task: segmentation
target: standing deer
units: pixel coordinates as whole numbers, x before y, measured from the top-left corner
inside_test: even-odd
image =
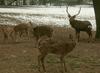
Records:
[[[21,23],[15,26],[14,28],[15,38],[18,34],[21,38],[23,34],[26,34],[28,37],[29,40],[30,32],[31,32],[33,27],[32,28],[32,23],[30,22],[26,23]]]
[[[37,45],[38,47],[38,41],[42,36],[46,36],[50,38],[51,36],[52,38],[53,31],[54,30],[50,27],[46,25],[40,25],[42,26],[37,26],[33,28],[33,34],[36,39]]]
[[[7,25],[0,25],[0,29],[3,35],[4,40],[7,40],[11,37],[13,40],[13,35],[12,34],[13,30],[13,26]]]
[[[38,48],[40,52],[40,56],[39,54],[38,59],[39,70],[40,72],[40,67],[42,64],[43,71],[46,72],[45,66],[44,63],[44,59],[47,55],[51,53],[56,55],[60,56],[60,59],[62,67],[64,70],[64,71],[68,71],[66,69],[65,60],[64,62],[64,57],[74,49],[76,45],[76,42],[72,40],[73,41],[66,41],[68,42],[64,41],[56,41],[53,39],[48,38],[44,37],[46,38],[39,39],[39,43],[38,46],[39,44]]]
[[[78,17],[79,13],[80,15],[81,7],[79,11],[76,15],[71,16],[68,11],[68,7],[66,7],[66,11],[68,15],[70,24],[75,30],[76,32],[76,37],[78,40],[79,43],[80,33],[80,31],[83,31],[87,33],[89,37],[89,42],[91,40],[92,36],[92,26],[90,22],[89,21],[85,21],[77,20],[75,19],[77,15]]]

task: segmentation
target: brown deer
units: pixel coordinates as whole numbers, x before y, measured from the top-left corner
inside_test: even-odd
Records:
[[[2,33],[4,40],[7,40],[11,37],[13,40],[13,35],[12,34],[13,30],[13,26],[9,25],[0,25],[0,29]]]
[[[21,23],[15,26],[14,28],[15,38],[18,34],[21,38],[23,34],[26,34],[28,37],[29,40],[30,32],[32,32],[32,27],[33,29],[32,24],[33,23],[29,22],[27,23]]]
[[[64,57],[74,49],[76,45],[76,42],[72,40],[73,41],[66,41],[68,42],[64,41],[56,41],[53,39],[51,39],[47,37],[48,38],[45,37],[41,39],[39,39],[39,41],[38,48],[40,52],[40,56],[39,54],[38,59],[39,70],[40,72],[40,67],[42,64],[43,71],[46,72],[45,66],[44,63],[44,59],[47,55],[51,53],[57,55],[61,56],[60,57],[61,65],[64,67],[61,67],[65,70],[63,71],[67,71],[64,59]]]
[[[38,45],[38,41],[42,36],[46,36],[50,38],[52,37],[53,33],[53,29],[50,27],[46,25],[40,25],[42,26],[37,26],[33,28],[33,34],[36,39],[36,48]]]
[[[52,37],[53,31],[54,30],[50,27],[46,25],[40,25],[42,26],[37,26],[33,28],[33,34],[37,41],[38,41],[40,37],[45,36]]]
[[[76,33],[76,37],[78,40],[79,43],[80,33],[80,31],[83,31],[87,33],[89,37],[89,42],[91,40],[92,36],[92,26],[90,22],[89,21],[85,21],[77,20],[75,19],[77,15],[78,17],[79,13],[80,15],[81,7],[79,11],[76,15],[71,16],[68,11],[68,5],[66,8],[67,15],[68,14],[70,25],[75,29]]]

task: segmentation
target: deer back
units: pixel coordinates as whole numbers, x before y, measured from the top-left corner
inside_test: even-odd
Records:
[[[53,32],[53,29],[47,26],[38,26],[34,28],[33,29],[33,33],[35,37],[41,36],[40,37],[45,35],[49,37],[51,37]]]
[[[39,49],[41,53],[50,53],[62,55],[60,54],[66,54],[72,51],[76,45],[76,43],[72,41],[70,42],[66,41],[68,42],[62,41],[55,41],[52,39],[47,39],[45,40],[44,38],[44,40],[40,42]]]

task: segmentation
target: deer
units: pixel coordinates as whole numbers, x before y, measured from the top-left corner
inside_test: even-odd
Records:
[[[92,36],[92,24],[88,21],[83,21],[75,19],[80,13],[81,9],[81,6],[80,8],[77,14],[76,14],[72,16],[70,14],[68,11],[68,5],[66,8],[67,15],[68,13],[69,20],[71,27],[75,29],[76,33],[76,37],[78,40],[79,43],[80,33],[82,31],[87,33],[89,37],[89,41],[88,42],[91,40]]]
[[[28,36],[28,40],[31,32],[32,32],[32,27],[33,29],[32,24],[33,23],[29,22],[27,23],[21,23],[15,26],[14,28],[14,32],[15,36],[19,35],[20,39],[23,35],[24,34],[26,34]]]
[[[13,26],[9,25],[0,25],[0,28],[3,35],[4,40],[7,40],[11,37],[13,40],[13,35],[12,34],[13,30]]]
[[[51,38],[51,39],[45,36],[44,38],[40,38],[39,40],[38,47],[40,54],[39,56],[38,54],[38,61],[39,71],[42,71],[40,69],[42,65],[42,68],[45,73],[46,72],[45,65],[44,66],[44,61],[45,57],[49,54],[54,54],[60,57],[60,61],[62,62],[60,62],[62,67],[64,70],[64,72],[67,72],[67,69],[65,63],[64,57],[74,49],[77,43],[75,40],[65,41],[63,41],[55,40]]]
[[[53,29],[50,27],[46,25],[39,25],[41,26],[37,26],[33,28],[33,34],[36,39],[37,44],[38,44],[38,40],[43,36],[47,36],[47,37],[51,38],[53,34]]]

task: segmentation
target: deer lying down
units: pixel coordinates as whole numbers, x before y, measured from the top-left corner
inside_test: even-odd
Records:
[[[76,42],[74,41],[68,41],[70,42],[66,41],[68,42],[61,41],[63,42],[58,41],[54,41],[53,39],[48,38],[46,39],[47,38],[41,40],[41,38],[39,41],[38,48],[40,52],[40,56],[39,54],[38,59],[39,70],[40,72],[40,67],[42,64],[43,71],[46,72],[46,70],[44,64],[44,59],[46,56],[47,55],[51,53],[54,54],[61,56],[60,57],[61,64],[63,65],[63,68],[66,72],[67,70],[66,69],[65,60],[64,62],[64,57],[74,49],[76,45]]]
[[[79,11],[76,15],[71,16],[68,11],[68,7],[67,6],[66,11],[67,12],[69,19],[70,25],[74,28],[76,32],[76,36],[79,42],[80,35],[80,31],[83,31],[87,33],[89,37],[89,42],[91,40],[92,36],[92,25],[89,21],[85,21],[77,20],[75,19],[78,14],[79,16],[79,14],[81,10],[81,7]]]

